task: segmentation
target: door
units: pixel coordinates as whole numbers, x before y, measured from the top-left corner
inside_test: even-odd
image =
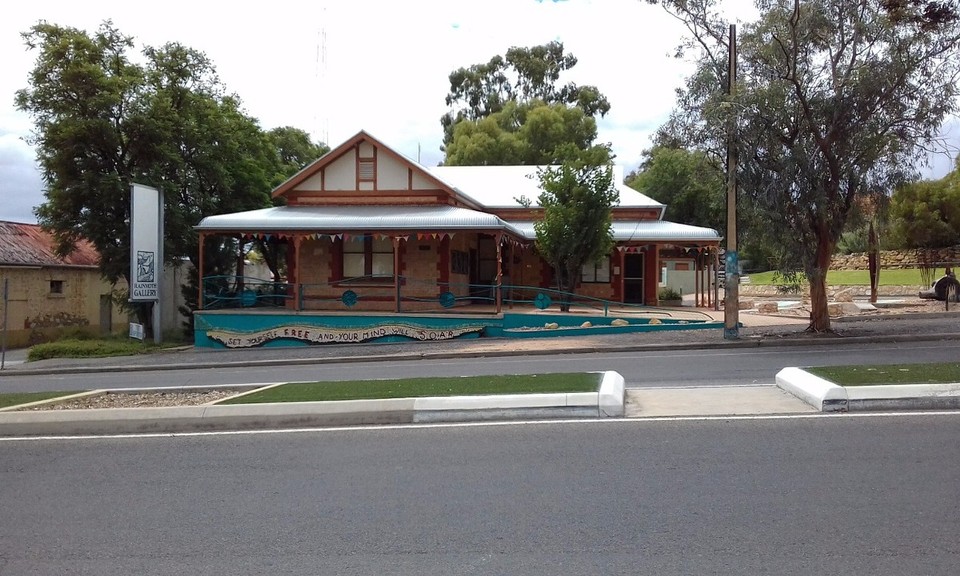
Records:
[[[624,256],[624,302],[629,303],[644,304],[644,254],[640,253],[626,253]]]

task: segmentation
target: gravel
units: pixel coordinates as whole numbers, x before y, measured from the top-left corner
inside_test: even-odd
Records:
[[[165,391],[132,393],[112,392],[75,398],[66,401],[43,404],[20,409],[26,411],[119,408],[169,407],[182,406],[197,406],[212,403],[237,394],[236,390],[209,389],[200,391]]]

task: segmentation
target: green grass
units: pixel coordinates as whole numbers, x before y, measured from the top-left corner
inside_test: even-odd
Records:
[[[340,400],[406,398],[439,396],[544,393],[596,392],[602,375],[595,373],[563,373],[559,374],[420,378],[389,380],[296,383],[286,384],[226,401],[220,404],[329,401]]]
[[[35,361],[54,358],[78,358],[124,356],[149,353],[180,344],[161,344],[159,347],[151,342],[141,342],[137,340],[105,338],[106,339],[66,339],[35,345],[31,347],[28,353],[28,361]]]
[[[858,365],[854,366],[805,368],[806,371],[842,386],[886,385],[899,384],[956,383],[960,383],[960,363],[933,363],[927,364]]]
[[[886,269],[879,272],[879,286],[922,286],[919,269]],[[827,276],[827,284],[833,286],[869,286],[869,272],[865,270],[829,270]],[[749,284],[754,285],[775,285],[782,284],[783,280],[776,280],[774,271],[749,274]],[[940,277],[936,273],[935,278]]]
[[[75,392],[30,392],[28,393],[4,393],[0,394],[0,408],[4,408],[12,406],[64,396],[77,393]]]

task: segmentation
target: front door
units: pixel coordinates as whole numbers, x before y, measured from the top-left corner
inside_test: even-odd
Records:
[[[643,276],[644,268],[644,254],[640,253],[626,253],[624,256],[624,302],[629,303],[644,304],[644,280]]]

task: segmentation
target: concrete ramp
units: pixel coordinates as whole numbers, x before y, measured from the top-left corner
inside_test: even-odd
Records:
[[[626,389],[625,416],[638,418],[649,417],[693,416],[730,416],[817,413],[813,407],[774,385],[749,386],[697,387]]]

